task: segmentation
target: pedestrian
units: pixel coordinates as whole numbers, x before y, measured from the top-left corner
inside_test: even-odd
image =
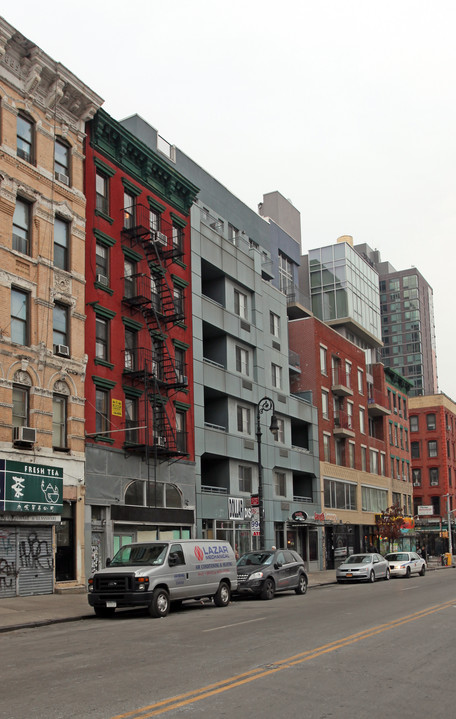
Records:
[[[426,561],[427,559],[427,555],[426,550],[424,544],[421,548],[421,554],[422,558]]]

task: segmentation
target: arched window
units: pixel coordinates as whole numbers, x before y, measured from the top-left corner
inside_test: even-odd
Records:
[[[133,480],[127,487],[125,493],[125,505],[138,506],[182,508],[182,494],[179,488],[173,484],[152,481],[149,483],[143,480]]]

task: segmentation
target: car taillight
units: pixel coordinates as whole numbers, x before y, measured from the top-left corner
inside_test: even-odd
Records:
[[[88,583],[88,590],[89,592],[93,592],[93,578],[89,578]]]

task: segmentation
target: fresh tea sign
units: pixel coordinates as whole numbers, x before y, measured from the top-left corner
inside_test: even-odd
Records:
[[[5,460],[0,460],[0,511],[61,514],[63,505],[63,468]]]

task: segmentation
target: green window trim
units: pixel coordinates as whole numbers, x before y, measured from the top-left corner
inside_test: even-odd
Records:
[[[123,245],[121,247],[124,256],[131,260],[137,262],[141,261],[144,257],[143,255]]]
[[[143,394],[144,390],[138,388],[125,385],[122,385],[122,388],[126,397],[131,399],[135,399],[141,397]]]
[[[100,365],[110,369],[114,369],[114,364],[105,360],[104,359],[95,357],[94,360],[94,364],[96,365]]]
[[[143,324],[132,319],[127,317],[122,316],[122,321],[125,326],[129,329],[135,331],[140,331],[144,326]]]
[[[94,163],[97,169],[98,169],[105,174],[110,177],[113,177],[116,173],[116,169],[114,169],[97,157],[94,157]]]
[[[93,228],[93,233],[97,241],[101,244],[107,247],[111,247],[116,244],[116,240],[111,237],[98,229],[99,228]]]
[[[91,435],[90,438],[91,439],[96,442],[104,442],[110,444],[114,444],[115,440],[114,438],[109,437],[99,434],[95,435]]]
[[[137,197],[141,195],[143,190],[132,183],[131,181],[124,177],[122,177],[121,180],[123,185],[126,190],[134,196]]]
[[[187,264],[182,261],[181,259],[177,258],[174,261],[175,264],[178,265],[184,269],[187,269]]]
[[[168,402],[168,397],[158,394],[152,394],[154,395],[150,395],[150,403],[152,407],[156,406],[165,407]]]
[[[169,336],[158,330],[150,330],[150,336],[160,341],[165,342]]]
[[[177,348],[185,351],[189,349],[190,345],[190,344],[183,342],[180,340],[176,339],[172,339],[172,341],[173,345]]]
[[[161,214],[166,210],[166,206],[164,205],[163,205],[154,198],[153,197],[148,195],[147,199],[151,208],[160,214]]]
[[[171,273],[171,277],[173,281],[174,285],[178,286],[182,288],[185,288],[189,286],[189,281],[183,279],[176,275],[172,274]]]
[[[92,374],[92,380],[95,385],[98,389],[111,390],[116,386],[117,382],[103,378]]]
[[[100,210],[96,209],[94,214],[99,217],[100,217],[105,220],[110,224],[112,225],[114,221],[115,220],[108,215]]]
[[[170,215],[172,219],[173,223],[182,228],[184,228],[187,226],[188,222],[172,212],[170,212]]]
[[[96,303],[96,304],[93,305],[93,309],[96,315],[105,318],[103,319],[111,320],[115,317],[117,313]]]
[[[105,292],[111,296],[114,294],[114,290],[96,281],[94,283],[94,287],[101,290]]]
[[[177,400],[173,402],[176,409],[177,410],[184,411],[186,412],[191,409],[191,405],[178,400]]]

